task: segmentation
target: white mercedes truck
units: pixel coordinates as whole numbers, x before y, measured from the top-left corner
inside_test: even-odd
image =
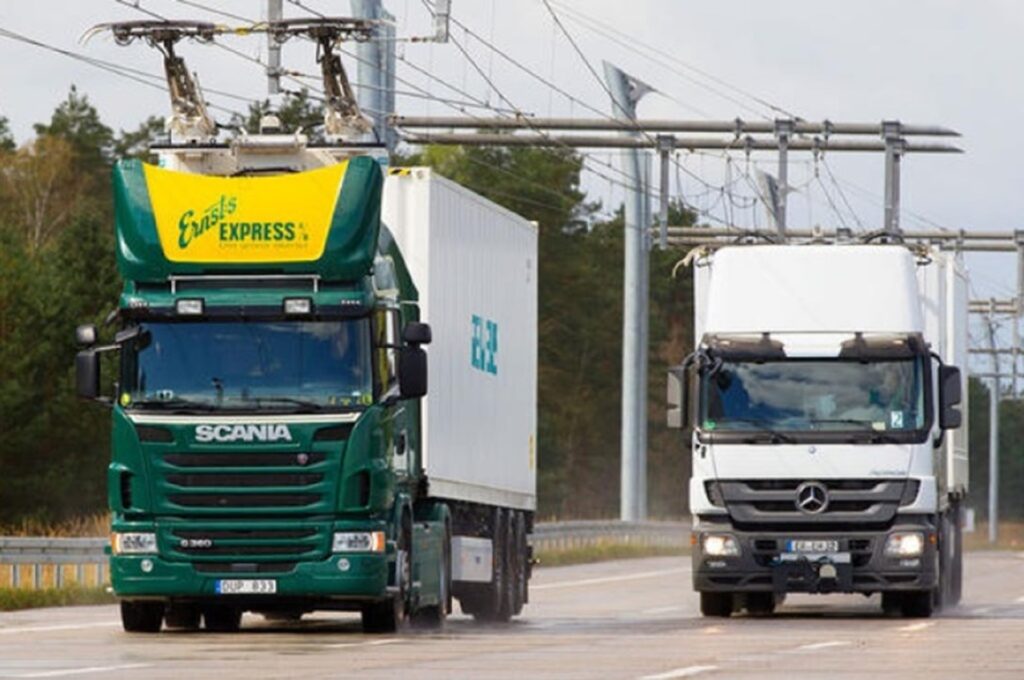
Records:
[[[961,257],[949,252],[889,244],[812,244],[804,245],[737,245],[704,252],[694,260],[695,351],[670,373],[668,424],[691,432],[693,457],[689,496],[694,531],[693,580],[704,616],[724,617],[745,608],[751,614],[770,614],[788,593],[880,593],[885,612],[920,618],[960,600],[962,576],[961,508],[968,488],[967,427],[958,408],[967,391],[960,368],[967,360],[967,276]]]

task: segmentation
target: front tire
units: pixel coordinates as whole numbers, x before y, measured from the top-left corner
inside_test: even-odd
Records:
[[[124,631],[134,633],[156,633],[160,631],[163,623],[165,605],[161,602],[153,602],[143,601],[139,602],[121,601],[120,606],[122,624]]]
[[[168,606],[164,615],[164,623],[168,629],[176,629],[188,631],[194,631],[200,629],[201,617],[201,612],[198,606],[187,604],[172,604]]]
[[[776,595],[772,592],[756,592],[747,594],[745,605],[747,611],[751,616],[760,617],[766,617],[770,616],[774,613],[776,606]]]
[[[927,590],[923,591],[910,591],[902,594],[901,609],[902,615],[906,618],[929,618],[936,610],[935,594],[933,590]]]
[[[712,592],[700,592],[700,609],[702,616],[707,617],[722,618],[726,618],[730,617],[733,611],[733,597],[732,593]]]

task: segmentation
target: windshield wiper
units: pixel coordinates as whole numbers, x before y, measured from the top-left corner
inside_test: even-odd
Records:
[[[893,436],[893,433],[888,431],[875,429],[872,422],[856,419],[844,419],[814,419],[812,423],[837,423],[844,424],[861,425],[864,433],[869,435],[868,439],[870,443],[901,443],[899,439]]]
[[[317,412],[324,410],[324,406],[314,401],[297,398],[281,396],[262,396],[254,397],[250,396],[243,399],[246,402],[251,402],[262,408],[264,404],[281,404],[293,406],[296,411]]]
[[[160,410],[213,411],[217,410],[216,405],[203,401],[197,401],[181,398],[173,398],[169,399],[146,399],[133,401],[128,405],[133,408]]]
[[[750,418],[728,418],[723,422],[738,422],[752,424],[757,426],[762,429],[756,431],[726,430],[731,434],[743,434],[750,435],[744,441],[747,443],[754,443],[759,439],[763,439],[766,435],[769,439],[770,443],[795,443],[796,441],[792,436],[783,433],[771,427],[770,422],[764,419]]]

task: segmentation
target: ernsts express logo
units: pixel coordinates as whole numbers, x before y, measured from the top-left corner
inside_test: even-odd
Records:
[[[197,425],[195,429],[195,441],[200,442],[262,442],[293,441],[289,428],[284,424],[234,425],[221,424],[223,425]]]
[[[237,211],[238,205],[238,197],[222,195],[219,200],[206,208],[198,218],[194,209],[186,210],[180,217],[178,223],[179,236],[178,241],[179,247],[184,250],[194,241],[208,232],[217,231],[220,243],[252,243],[294,241],[298,232],[296,222],[254,222],[228,221],[228,217]]]

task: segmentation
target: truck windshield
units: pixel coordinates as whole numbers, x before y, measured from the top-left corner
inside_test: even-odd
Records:
[[[138,335],[123,354],[124,368],[121,404],[126,407],[175,409],[288,410],[343,409],[371,404],[373,392],[371,338],[368,318],[342,321],[216,322],[163,322],[142,324]]]
[[[917,358],[863,361],[840,359],[797,359],[756,362],[748,361],[725,361],[719,367],[704,372],[701,382],[700,424],[705,432],[739,432],[762,431],[795,433],[815,431],[846,432],[914,432],[926,427],[926,412],[924,398],[924,360]]]

